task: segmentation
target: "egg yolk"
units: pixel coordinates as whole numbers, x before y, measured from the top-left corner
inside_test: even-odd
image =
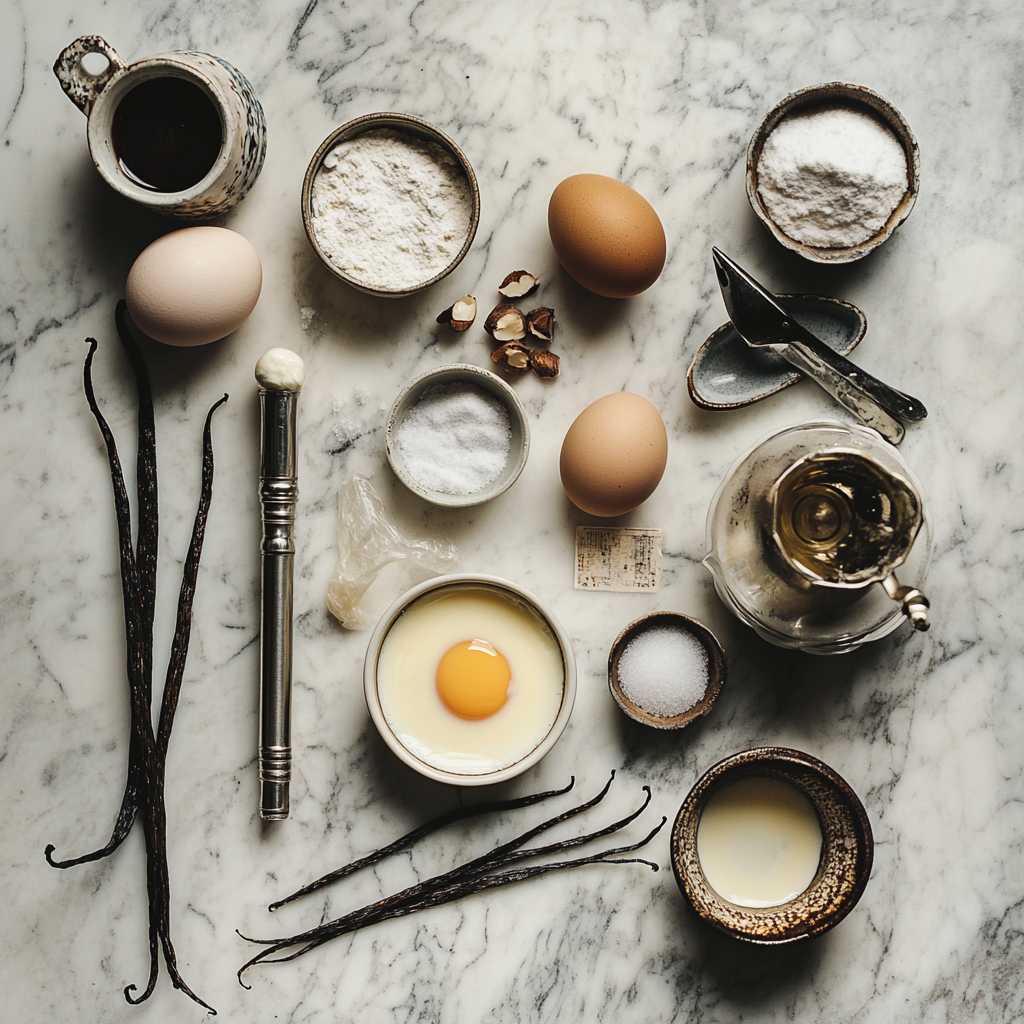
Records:
[[[507,701],[511,672],[507,659],[487,641],[474,639],[457,643],[443,655],[437,669],[436,682],[438,693],[447,708],[457,716],[467,719],[483,719],[495,714]]]

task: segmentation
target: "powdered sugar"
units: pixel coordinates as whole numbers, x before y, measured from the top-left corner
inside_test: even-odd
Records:
[[[907,158],[899,140],[885,125],[868,114],[846,107],[833,107],[786,116],[768,136],[757,165],[758,191],[771,218],[786,235],[806,245],[828,248],[845,248],[867,241],[882,228],[903,197],[908,187]]]
[[[451,383],[434,385],[424,390],[421,400],[407,412],[398,425],[396,440],[406,471],[420,487],[446,494],[468,495],[477,493],[498,478],[508,461],[511,441],[511,424],[509,414],[501,402],[472,385]]]
[[[377,129],[341,143],[327,154],[314,180],[312,190],[313,231],[322,250],[339,270],[367,288],[399,290],[418,287],[447,268],[460,252],[470,228],[473,202],[468,180],[459,162],[440,145],[389,129]]]

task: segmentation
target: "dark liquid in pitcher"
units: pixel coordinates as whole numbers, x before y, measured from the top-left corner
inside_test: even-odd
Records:
[[[163,77],[149,80],[132,88],[117,105],[112,124],[112,142],[121,170],[138,185],[156,192],[176,193],[189,188],[203,179],[215,163],[221,148],[222,136],[221,120],[215,105],[203,89],[189,81],[175,77]]]

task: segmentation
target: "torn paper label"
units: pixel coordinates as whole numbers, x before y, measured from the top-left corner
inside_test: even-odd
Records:
[[[621,592],[643,591],[658,592],[660,585],[663,531],[657,529],[579,526],[576,531],[575,570],[574,589]]]

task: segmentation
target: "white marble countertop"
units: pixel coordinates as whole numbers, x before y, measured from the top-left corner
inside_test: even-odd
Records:
[[[205,1015],[162,976],[149,1002],[130,1008],[120,993],[148,976],[144,848],[138,827],[112,858],[59,873],[42,859],[47,842],[67,857],[105,842],[121,798],[128,737],[123,628],[112,498],[102,443],[82,393],[83,339],[97,337],[96,388],[133,480],[135,389],[112,324],[129,266],[144,246],[173,226],[115,196],[90,165],[83,117],[62,94],[50,65],[72,38],[99,32],[129,61],[179,47],[210,50],[248,74],[268,114],[269,157],[252,194],[223,221],[252,240],[264,261],[264,290],[252,318],[229,339],[195,351],[146,346],[155,391],[162,520],[156,658],[160,680],[197,493],[203,415],[223,391],[232,397],[214,420],[216,477],[183,692],[169,753],[167,797],[173,936],[183,976],[228,1021],[961,1021],[1015,1021],[1024,1013],[1024,867],[1021,465],[1024,293],[1021,287],[1024,151],[1020,58],[1024,11],[1010,0],[810,3],[473,3],[468,0],[208,3],[2,0],[0,114],[3,121],[0,352],[3,542],[0,554],[0,808],[4,1018],[11,1021],[199,1021]],[[698,774],[726,755],[765,742],[796,746],[832,764],[862,796],[877,840],[873,876],[856,910],[829,935],[795,948],[761,951],[711,933],[688,912],[671,874],[665,832],[648,849],[664,870],[602,866],[543,879],[338,939],[293,963],[251,971],[247,992],[233,973],[255,949],[237,936],[305,928],[456,863],[517,831],[528,811],[459,828],[333,891],[269,916],[268,901],[479,793],[432,784],[398,763],[370,723],[360,685],[367,633],[346,633],[326,612],[339,485],[353,469],[367,470],[402,529],[455,541],[463,569],[514,578],[550,604],[572,637],[581,678],[568,731],[544,761],[499,791],[504,797],[562,785],[574,774],[584,795],[620,770],[600,823],[635,805],[643,783],[654,788],[653,816],[673,816]],[[773,428],[836,413],[832,400],[808,382],[739,413],[702,413],[688,399],[684,371],[701,342],[725,317],[708,254],[718,243],[776,290],[834,294],[858,304],[869,317],[860,363],[923,399],[932,414],[901,446],[924,485],[935,536],[929,634],[901,631],[848,657],[823,659],[773,649],[728,615],[701,564],[707,505],[732,459]],[[349,290],[319,266],[302,232],[298,194],[308,158],[335,125],[377,109],[409,112],[439,125],[461,144],[478,174],[484,208],[474,248],[448,281],[405,301],[378,301]],[[515,382],[534,432],[530,460],[516,486],[489,505],[454,513],[427,506],[404,490],[383,463],[383,414],[405,380],[443,361],[488,362],[482,330],[452,336],[433,317],[465,291],[486,303],[504,274],[523,266],[545,279],[538,301],[557,310],[561,378]],[[765,112],[793,89],[834,79],[867,85],[897,104],[920,140],[923,185],[912,217],[876,254],[849,267],[816,267],[780,249],[751,214],[742,186],[746,141]],[[258,411],[252,366],[271,344],[295,348],[310,369],[301,409],[292,818],[261,824],[255,759],[259,604]],[[651,398],[669,427],[669,470],[653,497],[621,523],[666,531],[661,593],[601,596],[571,589],[574,527],[593,521],[569,505],[558,483],[557,454],[568,424],[593,399],[624,388]],[[561,273],[548,242],[545,208],[554,185],[574,172],[604,173],[630,183],[652,202],[666,227],[669,259],[657,284],[633,301],[592,297]],[[713,714],[680,734],[660,735],[627,721],[609,698],[605,670],[609,643],[628,620],[660,607],[700,616],[724,641],[731,678]]]

